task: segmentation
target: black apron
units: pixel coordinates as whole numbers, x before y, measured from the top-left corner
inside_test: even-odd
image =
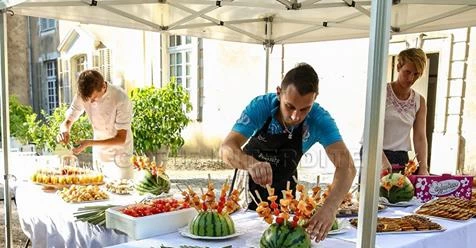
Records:
[[[269,162],[271,165],[273,173],[273,181],[271,186],[275,189],[275,194],[280,200],[282,197],[282,190],[286,190],[286,186],[288,181],[290,182],[290,187],[295,195],[295,188],[296,184],[293,178],[294,175],[297,179],[297,166],[303,154],[302,149],[302,136],[303,130],[302,123],[290,133],[268,134],[267,131],[272,119],[270,116],[261,129],[254,135],[250,139],[243,149],[246,154],[253,156],[256,160],[261,161]],[[249,190],[254,196],[257,189],[263,201],[267,199],[268,195],[267,189],[255,183],[252,179],[249,174]],[[253,201],[249,204],[248,208],[252,210],[256,209],[256,205]]]

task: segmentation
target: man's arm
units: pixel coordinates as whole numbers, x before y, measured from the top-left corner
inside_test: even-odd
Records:
[[[416,115],[416,119],[413,126],[413,138],[414,148],[417,155],[417,159],[419,166],[418,174],[424,175],[428,175],[427,160],[428,145],[427,141],[426,132],[426,112],[427,114],[425,99],[420,95],[420,107]]]
[[[325,149],[328,156],[336,168],[334,175],[333,182],[333,186],[329,193],[329,195],[324,203],[323,208],[329,208],[336,212],[342,202],[345,196],[349,191],[352,185],[352,183],[356,174],[356,170],[353,161],[353,159],[344,142],[340,141],[326,147]]]
[[[74,148],[73,151],[76,155],[80,153],[85,149],[90,146],[105,146],[120,145],[125,143],[127,136],[127,130],[123,129],[119,130],[118,129],[116,136],[107,139],[101,140],[97,140],[89,139],[80,141],[77,147]]]
[[[225,139],[220,148],[220,153],[224,162],[234,168],[246,170],[249,172],[254,182],[260,185],[264,186],[272,183],[272,170],[270,164],[266,162],[261,162],[250,156],[244,153],[241,148],[247,140],[247,138],[241,134],[232,130]]]
[[[331,228],[338,208],[342,202],[345,196],[349,191],[356,173],[356,171],[351,154],[350,153],[345,145],[341,140],[325,147],[325,149],[328,156],[336,168],[333,180],[333,185],[325,202],[323,205],[310,220],[307,230],[310,234],[311,238],[317,241],[324,239]]]

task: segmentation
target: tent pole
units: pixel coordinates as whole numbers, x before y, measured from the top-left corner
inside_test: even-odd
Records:
[[[11,218],[11,201],[9,180],[10,178],[8,166],[10,145],[9,140],[10,135],[9,128],[8,83],[7,36],[7,22],[6,17],[7,13],[4,11],[0,11],[0,68],[1,66],[0,75],[0,83],[1,97],[0,102],[2,111],[1,118],[3,165],[4,163],[4,198],[5,220],[5,247],[7,248],[12,247]]]
[[[269,79],[269,64],[270,46],[268,45],[266,45],[265,50],[266,54],[265,65],[265,93],[268,93]]]
[[[379,174],[380,176],[383,136],[383,127],[385,98],[387,63],[389,41],[390,35],[390,21],[392,1],[372,1],[370,31],[367,84],[367,91],[364,134],[363,157],[363,166],[362,181],[360,196],[357,239],[357,247],[375,247],[376,236],[378,190],[379,188]]]

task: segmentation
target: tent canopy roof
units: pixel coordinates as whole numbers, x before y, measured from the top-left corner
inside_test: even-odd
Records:
[[[275,44],[333,40],[369,37],[370,7],[372,1],[350,0],[226,0],[219,1],[211,0],[46,0],[0,0],[0,7],[21,15],[76,21],[87,24],[96,24],[177,34],[232,41],[263,44]],[[476,25],[476,0],[393,0],[391,23],[392,34],[400,34],[449,29]]]

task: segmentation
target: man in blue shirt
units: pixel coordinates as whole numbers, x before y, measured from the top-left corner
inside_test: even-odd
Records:
[[[310,220],[307,230],[315,241],[323,240],[331,228],[337,210],[345,195],[349,190],[356,173],[352,158],[343,141],[335,122],[328,112],[321,107],[318,103],[314,102],[318,94],[318,75],[309,64],[299,64],[287,73],[276,93],[272,93],[256,97],[245,109],[222,144],[221,153],[225,162],[235,168],[247,171],[251,179],[248,186],[251,192],[257,190],[262,197],[267,195],[266,185],[270,185],[275,188],[275,193],[286,189],[287,182],[291,182],[291,188],[295,189],[296,184],[292,178],[297,175],[297,166],[302,156],[314,143],[318,142],[323,145],[328,156],[336,168],[332,188],[324,204]],[[256,209],[256,203],[250,203],[249,208]],[[281,198],[280,193],[275,194]]]

